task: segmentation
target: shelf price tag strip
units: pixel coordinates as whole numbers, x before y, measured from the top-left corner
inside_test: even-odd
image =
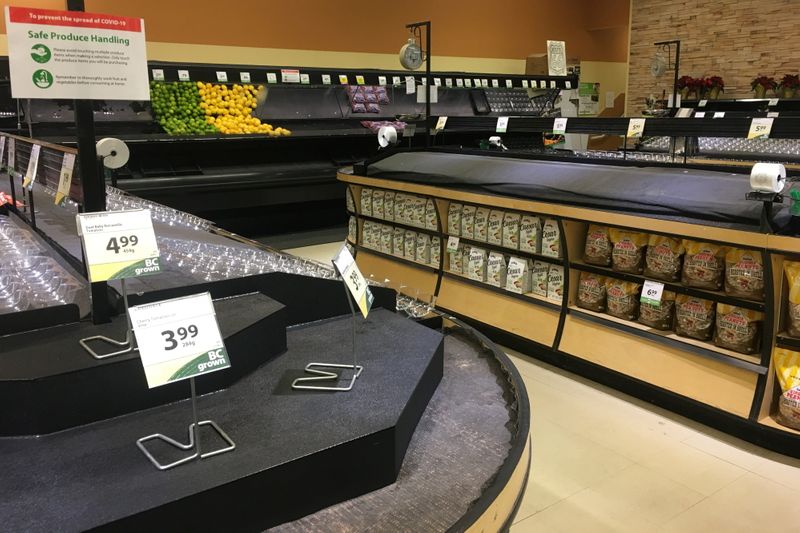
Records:
[[[70,153],[65,153],[62,160],[62,164],[60,172],[58,188],[55,196],[54,203],[57,205],[62,206],[65,204],[70,192],[72,182],[72,178],[76,154]],[[2,152],[0,152],[0,160],[2,157]]]
[[[567,118],[563,117],[558,118],[554,118],[553,133],[563,135],[566,131],[567,122]]]
[[[166,470],[193,460],[221,454],[234,449],[235,445],[228,435],[212,420],[198,421],[197,413],[195,377],[225,369],[231,365],[216,318],[213,302],[209,292],[197,294],[131,307],[129,312],[139,346],[142,364],[149,388],[153,388],[186,379],[190,380],[193,421],[189,428],[189,443],[184,444],[162,434],[148,435],[137,440],[137,445],[146,457],[160,470]],[[144,445],[148,441],[157,439],[181,450],[193,450],[193,454],[168,464],[161,464]],[[200,426],[210,426],[227,442],[224,448],[203,453],[200,446],[199,431]]]

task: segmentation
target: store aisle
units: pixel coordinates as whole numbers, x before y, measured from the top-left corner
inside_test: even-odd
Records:
[[[507,349],[524,380],[531,402],[533,461],[527,488],[511,533],[543,532],[548,533],[652,532],[687,533],[717,530],[729,533],[775,530],[800,532],[791,515],[800,497],[800,462],[768,451]],[[342,243],[336,243],[285,250],[296,255],[328,263]]]

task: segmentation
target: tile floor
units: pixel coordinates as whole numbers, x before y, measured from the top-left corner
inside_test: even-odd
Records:
[[[800,521],[795,510],[800,502],[800,461],[776,454],[507,349],[522,376],[530,396],[533,458],[527,489],[511,531],[515,533],[650,532],[800,532]],[[298,255],[327,263],[338,249],[340,242],[287,250]]]

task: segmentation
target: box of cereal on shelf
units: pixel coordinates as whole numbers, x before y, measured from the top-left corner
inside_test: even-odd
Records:
[[[520,214],[516,213],[507,213],[504,214],[502,229],[502,246],[513,249],[519,249],[519,244]]]
[[[461,218],[461,237],[469,239],[474,239],[474,225],[476,208],[472,205],[464,205],[462,209]]]
[[[429,263],[435,268],[439,268],[440,264],[441,252],[441,239],[437,236],[432,236],[430,242],[430,259]]]
[[[425,209],[425,228],[430,230],[437,231],[438,229],[438,215],[437,211],[436,204],[433,199],[427,199]]]
[[[475,213],[474,234],[474,239],[483,242],[487,242],[488,230],[488,221],[490,210],[484,207],[477,208]]]
[[[487,270],[487,283],[498,288],[504,288],[506,283],[507,267],[505,257],[501,252],[491,251],[488,257]]]
[[[393,245],[393,227],[387,225],[383,225],[381,231],[380,252],[387,254],[391,254]]]
[[[449,268],[451,272],[459,275],[463,274],[463,267],[462,263],[463,255],[463,251],[464,245],[460,242],[455,252],[448,252],[449,256]]]
[[[505,289],[511,292],[522,294],[526,293],[530,291],[530,262],[525,258],[511,256],[508,261],[507,274]]]
[[[352,189],[349,185],[346,189],[346,208],[348,212],[353,213],[355,212],[355,204],[353,198]]]
[[[500,246],[502,245],[502,227],[504,212],[499,210],[491,210],[489,216],[487,224],[487,241],[488,243]]]
[[[360,211],[362,215],[372,216],[372,190],[368,188],[362,188],[360,198]]]
[[[461,236],[461,223],[462,205],[458,203],[450,202],[448,209],[447,234],[454,236]]]
[[[563,298],[564,276],[564,271],[563,266],[557,265],[550,265],[548,272],[547,283],[547,298],[552,301],[561,303]]]
[[[486,282],[487,266],[487,251],[478,247],[472,247],[470,250],[468,264],[468,271],[467,275],[471,279],[482,282]]]
[[[372,194],[372,209],[373,217],[381,219],[385,219],[384,208],[384,190],[374,190]]]
[[[405,223],[405,214],[407,199],[407,195],[404,193],[396,193],[394,201],[394,221],[401,223]]]
[[[561,258],[560,243],[560,232],[558,222],[554,219],[545,219],[542,229],[541,250],[540,254],[547,256],[557,258]]]
[[[549,264],[543,261],[537,261],[539,260],[533,262],[531,281],[531,292],[536,295],[546,297],[548,292],[548,282]]]
[[[348,240],[353,243],[357,242],[358,228],[358,223],[356,217],[350,216],[348,224]]]
[[[538,216],[527,214],[521,216],[520,225],[519,250],[534,253],[539,253],[541,249],[541,222]]]
[[[404,246],[405,232],[402,228],[394,227],[393,231],[392,248],[392,252],[394,256],[400,257],[404,257]]]
[[[384,203],[383,201],[384,209],[384,216],[385,220],[390,221],[394,221],[394,208],[395,192],[391,191],[385,191],[384,196]]]
[[[404,258],[411,261],[415,261],[416,257],[416,239],[417,235],[415,231],[406,230],[404,240]]]
[[[430,261],[430,236],[425,233],[418,233],[416,243],[416,262],[423,264],[428,264]]]

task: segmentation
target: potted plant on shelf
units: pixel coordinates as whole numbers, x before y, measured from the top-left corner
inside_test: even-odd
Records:
[[[695,80],[690,76],[683,75],[678,79],[676,87],[680,94],[683,101],[688,97],[689,92],[693,89]]]
[[[704,80],[705,87],[707,91],[706,97],[709,99],[717,99],[720,93],[724,91],[724,80],[719,76],[712,76]]]
[[[780,88],[782,98],[794,98],[800,85],[800,76],[796,75],[785,74],[781,80],[778,85],[779,90]]]
[[[777,84],[774,78],[770,76],[760,76],[753,79],[751,83],[751,88],[755,93],[755,97],[763,99],[766,95],[766,90],[774,90],[777,88]]]

